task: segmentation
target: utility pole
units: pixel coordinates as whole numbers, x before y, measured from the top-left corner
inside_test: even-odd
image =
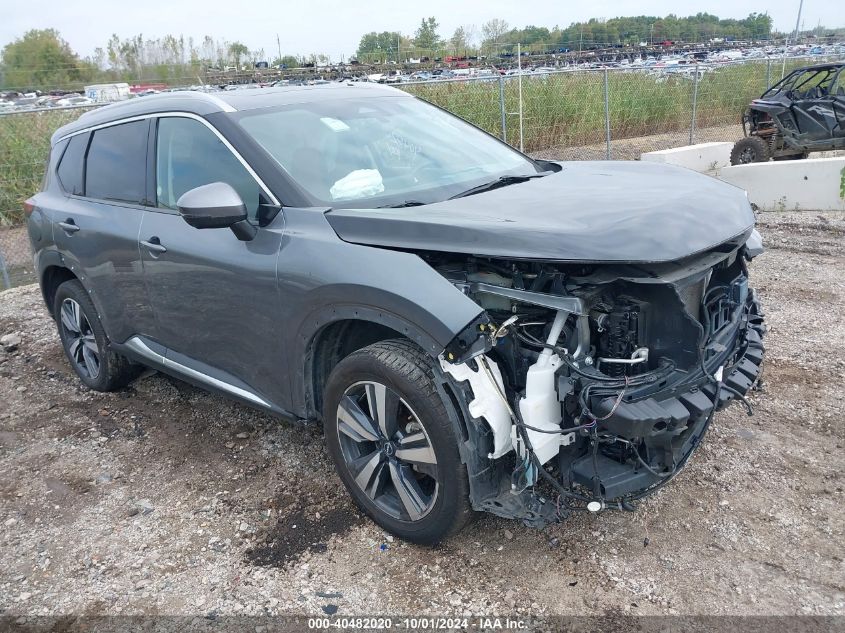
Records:
[[[799,26],[801,21],[801,17],[803,6],[803,0],[800,0],[798,14],[796,22],[794,38],[794,41],[797,43],[799,32]]]
[[[520,151],[524,153],[523,130],[523,106],[522,83],[521,49],[521,43],[517,43],[518,69],[518,87],[519,109],[519,141]]]
[[[803,0],[800,0],[794,35],[794,41],[797,42],[799,27],[801,19],[801,15],[803,7]],[[784,45],[784,51],[782,61],[782,70],[781,79],[785,76],[785,63],[789,41],[789,37],[787,35],[786,41]]]
[[[277,42],[278,52],[279,66],[283,65],[282,64],[282,56],[280,44],[280,40],[277,32]]]

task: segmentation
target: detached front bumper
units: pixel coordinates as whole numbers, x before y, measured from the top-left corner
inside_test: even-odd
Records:
[[[564,460],[562,471],[568,469],[570,481],[596,493],[606,500],[638,498],[649,493],[651,488],[674,475],[681,469],[699,444],[715,412],[725,408],[735,399],[743,399],[759,379],[764,352],[763,339],[766,329],[760,304],[753,291],[749,291],[743,308],[733,329],[719,338],[731,340],[731,348],[718,340],[712,342],[713,357],[705,361],[706,375],[700,371],[696,379],[681,380],[646,397],[624,399],[617,404],[615,397],[605,397],[592,404],[599,419],[597,433],[607,438],[615,438],[621,443],[634,440],[644,442],[648,454],[639,459],[633,459],[628,451],[606,451],[581,456],[568,463]]]

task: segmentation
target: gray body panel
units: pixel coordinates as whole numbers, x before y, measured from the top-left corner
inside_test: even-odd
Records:
[[[562,163],[563,169],[550,175],[471,196],[418,207],[374,210],[332,210],[326,217],[341,238],[349,242],[397,248],[463,253],[511,258],[595,262],[671,262],[711,248],[752,230],[755,217],[743,190],[690,170],[645,162],[584,162]]]
[[[291,363],[291,390],[294,396],[304,393],[305,359],[313,336],[332,322],[349,319],[367,320],[385,325],[415,341],[430,354],[436,355],[483,310],[416,255],[350,244],[340,241],[330,227],[323,212],[316,209],[284,209],[287,224],[278,263],[281,307],[277,331],[284,334]]]

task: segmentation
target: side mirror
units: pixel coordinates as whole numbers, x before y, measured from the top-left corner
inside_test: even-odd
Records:
[[[246,241],[253,239],[257,230],[247,220],[247,209],[241,197],[233,187],[223,182],[214,182],[186,191],[177,201],[177,207],[185,222],[196,229],[225,228],[231,228],[239,240]]]

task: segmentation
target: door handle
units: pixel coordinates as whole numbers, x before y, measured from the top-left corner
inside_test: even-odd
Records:
[[[80,230],[80,227],[76,225],[72,218],[68,218],[66,221],[58,223],[59,227],[67,233],[70,234],[74,233]]]
[[[148,240],[144,240],[139,242],[150,251],[157,254],[165,253],[167,250],[160,242],[159,237],[152,237]]]

